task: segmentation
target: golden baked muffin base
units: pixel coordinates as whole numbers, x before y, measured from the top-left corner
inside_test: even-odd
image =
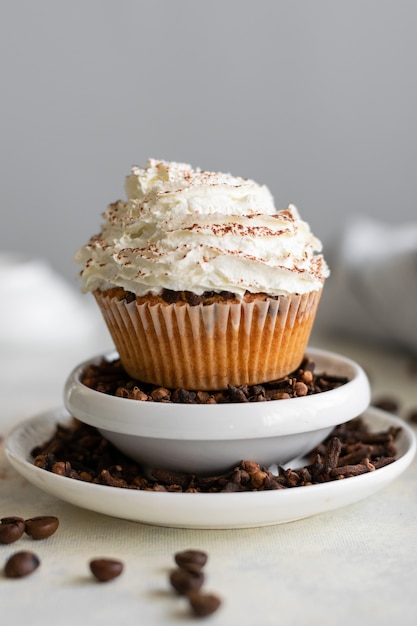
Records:
[[[314,320],[321,292],[270,298],[260,293],[258,297],[252,296],[246,301],[221,299],[210,304],[191,305],[183,301],[168,303],[157,296],[147,296],[130,300],[122,289],[94,293],[125,369],[129,375],[136,379],[174,389],[180,387],[191,389],[218,390],[245,384],[251,385],[281,378],[297,368],[303,358]]]

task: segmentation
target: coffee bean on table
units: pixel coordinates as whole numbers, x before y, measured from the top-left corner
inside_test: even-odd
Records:
[[[191,591],[200,589],[204,582],[204,575],[202,571],[189,571],[181,567],[172,571],[170,575],[170,582],[172,586],[180,595],[184,595]]]
[[[201,564],[194,562],[190,561],[188,562],[184,562],[179,568],[184,570],[191,574],[198,574],[202,571],[203,567]]]
[[[39,567],[40,563],[39,557],[30,551],[22,551],[16,553],[9,558],[5,564],[4,573],[7,578],[20,578],[31,574]]]
[[[95,559],[92,559],[89,564],[92,574],[101,582],[106,582],[111,580],[119,576],[122,572],[124,567],[122,562],[118,560],[114,559],[106,558],[99,558]]]
[[[59,525],[59,521],[57,517],[53,516],[38,516],[25,520],[25,532],[34,539],[38,540],[47,538],[56,532]]]
[[[8,544],[12,543],[16,541],[23,535],[25,528],[25,523],[23,518],[11,516],[0,519],[0,543],[4,544]]]
[[[220,607],[221,603],[220,598],[216,595],[209,593],[202,593],[199,591],[192,591],[187,594],[187,598],[192,609],[195,615],[199,617],[205,617],[213,613]]]
[[[189,549],[175,553],[174,558],[175,562],[181,567],[188,569],[191,565],[193,570],[197,567],[203,568],[206,563],[208,559],[208,555],[205,551]]]

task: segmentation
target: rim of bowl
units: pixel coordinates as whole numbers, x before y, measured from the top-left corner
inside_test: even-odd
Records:
[[[350,358],[330,351],[308,347],[305,354],[314,360],[318,370],[349,377],[349,381],[337,388],[309,396],[260,402],[212,404],[160,403],[115,397],[89,388],[81,382],[80,375],[87,365],[99,362],[102,358],[112,360],[118,357],[117,351],[109,351],[82,362],[71,371],[64,386],[64,404],[69,413],[83,422],[102,430],[136,436],[166,439],[209,440],[240,439],[290,435],[317,430],[343,423],[361,414],[369,405],[371,395],[369,381],[362,367]]]

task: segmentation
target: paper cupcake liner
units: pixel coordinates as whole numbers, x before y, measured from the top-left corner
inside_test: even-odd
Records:
[[[218,390],[233,386],[258,384],[283,377],[298,367],[304,355],[320,298],[322,292],[313,292],[303,295],[282,296],[278,298],[233,304],[226,302],[192,306],[186,303],[154,304],[131,302],[96,291],[95,296],[118,351],[122,364],[129,375],[138,380],[170,388],[182,387],[187,389]]]

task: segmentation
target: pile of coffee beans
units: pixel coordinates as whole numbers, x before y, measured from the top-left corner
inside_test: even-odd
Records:
[[[202,591],[205,580],[204,568],[208,559],[208,554],[201,550],[189,549],[174,553],[174,559],[177,567],[171,571],[169,579],[170,584],[177,594],[187,599],[191,611],[197,617],[205,617],[217,611],[221,604],[221,599],[215,594]],[[58,518],[51,516],[41,516],[25,520],[21,517],[10,516],[1,518],[0,523],[0,543],[7,545],[13,543],[22,537],[25,532],[30,537],[37,540],[44,539],[54,534],[59,524]],[[40,567],[41,563],[40,557],[30,550],[21,550],[11,555],[6,561],[4,567],[4,577],[14,579],[25,578],[33,573]],[[99,583],[106,583],[120,576],[124,570],[124,563],[119,559],[104,557],[90,559],[88,564],[91,573]]]
[[[59,525],[59,520],[56,516],[48,515],[43,515],[26,519],[18,516],[8,516],[0,519],[0,543],[6,545],[16,542],[25,534],[33,540],[45,540],[55,533]],[[41,564],[40,558],[34,553],[28,550],[21,550],[10,556],[6,561],[4,568],[4,573],[7,578],[21,578],[33,573]],[[98,581],[105,582],[117,577],[123,572],[123,563],[115,559],[103,558],[95,558],[90,561],[89,566],[91,572]]]
[[[201,591],[205,580],[203,569],[207,562],[208,556],[205,551],[191,549],[175,553],[174,558],[177,565],[175,569],[171,571],[169,579],[171,585],[178,594],[184,596],[188,601],[190,607],[194,614],[199,617],[205,617],[217,611],[221,604],[221,599],[215,594]]]
[[[59,525],[59,521],[57,517],[48,515],[49,516],[39,516],[26,519],[16,516],[11,516],[0,518],[0,544],[11,544],[19,540],[25,534],[35,540],[42,540],[47,538],[55,533]],[[4,569],[5,576],[9,578],[19,578],[27,576],[33,573],[40,566],[40,558],[34,553],[27,550],[23,550],[13,554],[6,562]]]

